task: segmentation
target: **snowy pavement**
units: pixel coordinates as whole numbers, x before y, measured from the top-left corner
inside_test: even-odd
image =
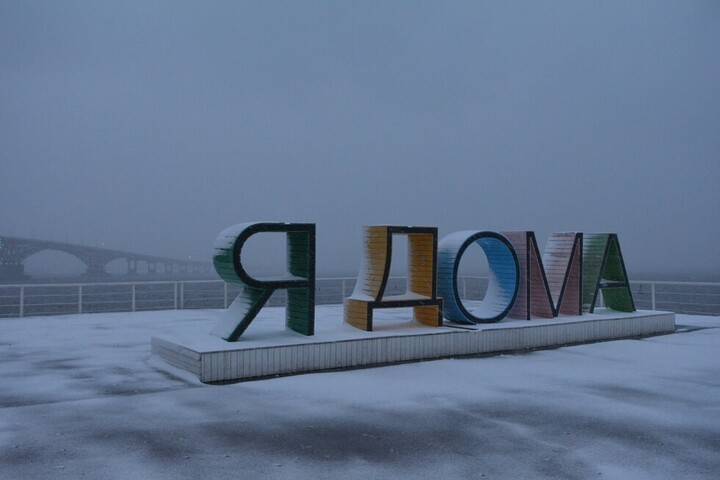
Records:
[[[0,320],[0,479],[56,478],[128,479],[170,478],[458,478],[517,479],[533,478],[712,479],[720,476],[720,318],[677,315],[678,333],[639,340],[625,340],[494,357],[442,360],[369,369],[303,375],[219,386],[204,385],[190,376],[150,358],[150,336],[176,331],[206,333],[218,315],[217,310],[85,315]],[[338,319],[331,306],[318,307],[318,329],[324,318]]]

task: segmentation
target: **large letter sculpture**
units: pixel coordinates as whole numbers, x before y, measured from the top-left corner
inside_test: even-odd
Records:
[[[216,271],[225,282],[241,285],[242,289],[213,330],[212,333],[228,341],[237,341],[276,289],[287,289],[286,326],[292,330],[308,336],[314,335],[315,272],[315,224],[263,223],[246,223],[230,227],[222,232],[215,241],[215,252],[213,260]],[[287,258],[288,274],[280,277],[254,278],[247,273],[241,262],[241,252],[246,241],[252,236],[262,232],[287,232]]]
[[[617,235],[613,234],[585,234],[583,253],[583,310],[592,313],[595,309],[599,291],[602,290],[603,299],[606,306],[614,310],[629,312],[635,311],[634,302]]]
[[[508,315],[511,318],[529,319],[538,317],[553,318],[560,314],[571,315],[582,315],[582,261],[583,233],[572,232],[553,233],[548,240],[544,256],[541,257],[534,232],[529,231],[502,233],[510,241],[517,255],[520,268],[520,280],[517,300]]]
[[[493,232],[481,231],[461,231],[450,234],[441,240],[438,249],[439,275],[438,289],[445,302],[445,318],[456,323],[468,324],[497,322],[508,314],[518,293],[519,269],[517,256],[510,243],[503,236]],[[482,248],[487,258],[489,269],[489,283],[485,297],[480,306],[471,312],[464,306],[459,294],[457,283],[458,269],[462,255],[473,242]]]
[[[373,310],[377,308],[390,308],[413,307],[414,319],[422,324],[441,327],[443,299],[437,297],[436,275],[437,271],[437,228],[430,227],[382,226],[365,226],[364,239],[364,262],[353,293],[345,302],[344,315],[346,322],[358,328],[368,331],[373,330]],[[392,256],[392,234],[402,234],[408,237],[408,283],[406,295],[384,296],[388,280]]]

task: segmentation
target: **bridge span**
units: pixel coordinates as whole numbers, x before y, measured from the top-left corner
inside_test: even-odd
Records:
[[[34,254],[47,250],[64,252],[77,258],[87,266],[87,270],[82,276],[89,277],[103,277],[109,275],[106,268],[109,263],[119,259],[127,261],[127,271],[125,275],[130,277],[142,275],[152,276],[157,275],[162,276],[191,274],[198,275],[211,275],[213,271],[212,263],[208,262],[175,259],[139,254],[117,250],[61,242],[6,236],[0,236],[0,282],[16,282],[31,279],[25,272],[24,261]],[[138,266],[147,266],[139,270]]]

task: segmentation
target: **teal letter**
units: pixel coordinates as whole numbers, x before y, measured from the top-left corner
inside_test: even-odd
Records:
[[[315,224],[263,223],[246,223],[232,226],[222,232],[215,241],[213,262],[218,275],[227,282],[240,285],[242,288],[238,296],[229,307],[211,333],[229,341],[237,341],[259,312],[275,290],[287,288],[286,326],[295,332],[310,336],[314,334],[315,270]],[[252,236],[262,232],[287,232],[287,258],[288,272],[286,276],[267,278],[253,278],[246,271],[241,262],[241,252],[246,241]]]
[[[583,250],[583,310],[592,313],[595,308],[599,291],[602,289],[603,298],[606,306],[614,310],[629,312],[636,311],[617,235],[613,234],[585,234]]]

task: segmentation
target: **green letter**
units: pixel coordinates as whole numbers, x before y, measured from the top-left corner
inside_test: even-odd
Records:
[[[241,292],[229,307],[212,333],[228,341],[237,341],[276,289],[287,289],[286,326],[299,333],[310,336],[314,334],[315,268],[315,224],[263,223],[246,223],[233,226],[221,232],[215,242],[215,252],[213,260],[216,271],[226,282],[242,285]],[[288,272],[286,276],[267,278],[253,278],[245,270],[241,262],[241,252],[245,243],[251,236],[263,232],[287,232],[287,254]]]
[[[635,311],[631,290],[619,244],[617,234],[585,234],[583,250],[583,309],[591,313],[595,310],[598,292],[602,289],[603,298],[606,306],[614,310],[629,312]]]

